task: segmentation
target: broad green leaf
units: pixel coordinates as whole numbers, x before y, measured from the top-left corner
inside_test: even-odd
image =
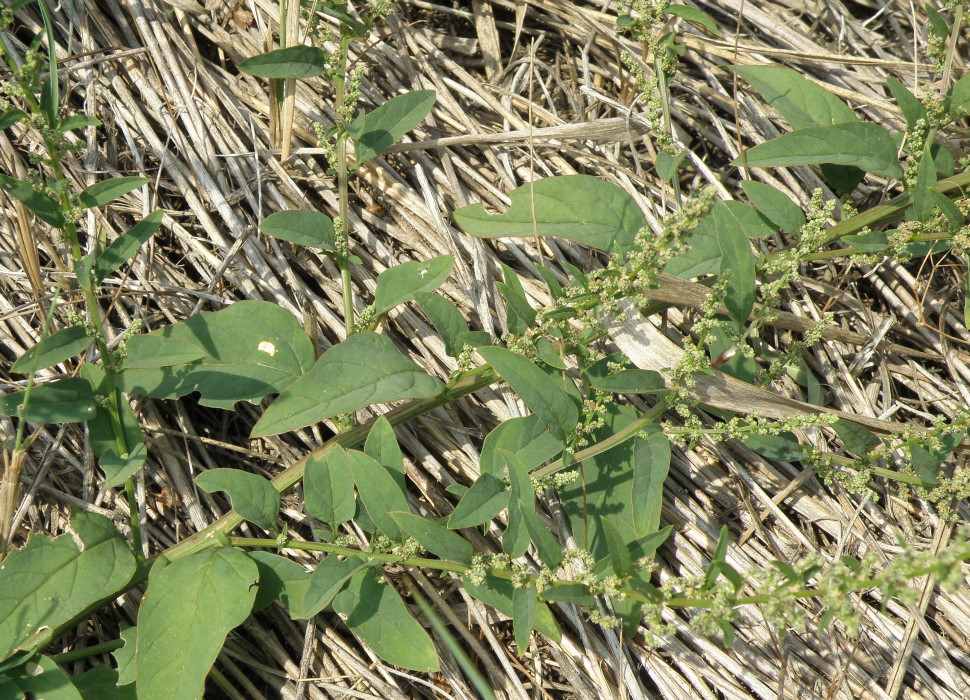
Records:
[[[600,515],[600,526],[604,534],[609,554],[609,560],[613,571],[617,576],[624,577],[631,573],[632,567],[629,551],[625,540],[612,520]]]
[[[80,378],[67,378],[41,385],[34,386],[30,393],[24,416],[27,420],[44,423],[64,423],[88,421],[95,416],[97,406],[94,394],[88,382]],[[0,397],[0,414],[14,416],[18,415],[18,407],[24,403],[26,396],[26,389]]]
[[[761,238],[766,237],[774,233],[777,226],[767,217],[753,206],[741,202],[720,200],[715,203],[716,215],[733,220],[732,227],[738,229],[748,238]]]
[[[483,473],[463,496],[448,520],[448,527],[452,529],[459,529],[478,526],[490,521],[509,505],[510,491],[494,476],[488,473]]]
[[[502,471],[507,472],[510,483],[510,495],[513,500],[520,500],[524,503],[534,507],[535,492],[529,471],[523,462],[515,454],[500,450],[500,456],[506,468]]]
[[[515,454],[527,470],[531,470],[562,452],[562,441],[554,437],[547,429],[536,414],[525,417],[518,417],[507,420],[501,423],[487,435],[482,446],[479,468],[482,474],[504,475],[506,466],[501,456],[501,450]]]
[[[81,114],[82,115],[74,115],[67,117],[61,121],[57,128],[61,132],[90,127],[97,127],[102,125],[101,120],[93,116]]]
[[[142,394],[158,398],[177,398],[194,391],[200,392],[202,405],[232,409],[236,402],[244,400],[256,402],[268,394],[282,391],[296,379],[306,374],[314,360],[313,345],[295,316],[284,308],[268,302],[256,301],[241,301],[219,311],[201,313],[187,320],[163,328],[148,335],[178,340],[198,346],[205,351],[205,356],[196,362],[170,367],[124,370],[119,377],[119,385],[125,392]]]
[[[12,108],[4,112],[0,117],[0,130],[9,128],[10,127],[27,117],[27,113],[20,109]]]
[[[918,221],[926,222],[935,214],[935,201],[932,195],[937,178],[936,170],[929,144],[926,144],[919,162],[917,177],[912,189],[913,213]]]
[[[927,119],[927,111],[923,104],[905,86],[893,77],[887,77],[886,81],[889,89],[894,98],[904,115],[909,129],[914,129],[918,121]]]
[[[25,205],[41,219],[52,226],[59,228],[65,226],[65,218],[60,206],[56,201],[46,194],[38,190],[30,183],[19,180],[0,174],[0,188]]]
[[[101,598],[110,597],[122,591],[135,573],[136,561],[127,544],[110,520],[101,516],[78,511],[74,516],[71,527],[79,542],[70,533],[53,538],[32,533],[25,548],[11,550],[0,566],[0,659],[5,659],[20,650],[35,650],[48,644],[54,629],[70,620]]]
[[[372,458],[387,469],[403,493],[407,494],[403,456],[393,427],[384,415],[377,419],[369,432],[363,448],[364,453]]]
[[[880,126],[870,123],[843,123],[817,127],[804,128],[781,136],[751,148],[745,153],[745,161],[748,167],[781,167],[827,163],[855,166],[865,171],[895,179],[903,176],[898,161],[896,147],[890,134]],[[740,157],[731,163],[738,166],[742,162]]]
[[[336,252],[336,234],[333,220],[324,214],[314,211],[305,211],[289,210],[275,213],[267,217],[259,224],[259,228],[263,233],[288,242],[309,247],[318,248],[330,253]]]
[[[259,577],[259,587],[254,601],[253,610],[258,611],[268,607],[274,600],[280,600],[287,608],[292,619],[303,619],[303,602],[310,584],[310,573],[302,566],[291,559],[265,551],[253,551],[247,553],[257,566]]]
[[[494,346],[479,348],[478,352],[509,385],[523,401],[542,421],[555,438],[562,440],[578,424],[578,411],[575,403],[552,379],[528,359],[511,351]]]
[[[0,678],[0,684],[6,676],[6,681],[16,687],[18,694],[8,694],[9,690],[0,685],[0,696],[12,700],[18,698],[48,700],[83,700],[82,696],[69,677],[49,656],[35,656],[19,667],[5,672]]]
[[[694,7],[685,5],[675,4],[671,4],[666,7],[664,11],[665,14],[676,16],[680,18],[703,27],[716,36],[720,36],[720,31],[715,21],[706,13]]]
[[[422,262],[413,261],[391,266],[378,275],[374,304],[376,315],[382,316],[398,305],[413,300],[418,292],[430,292],[436,289],[448,278],[454,266],[454,258],[450,254]]]
[[[502,264],[504,282],[497,282],[496,285],[506,305],[506,323],[508,332],[517,335],[523,334],[534,326],[536,322],[537,314],[528,301],[525,291],[516,272],[509,267]]]
[[[944,461],[963,440],[963,432],[945,434],[939,438],[940,447],[935,449],[922,446],[915,440],[910,440],[906,443],[911,459],[911,466],[915,474],[924,482],[931,485],[939,484],[939,472]]]
[[[464,332],[468,332],[468,325],[460,311],[454,304],[443,297],[436,295],[419,292],[415,294],[415,298],[424,313],[431,322],[444,343],[446,352],[449,356],[457,358],[465,344],[457,337]]]
[[[306,462],[303,487],[304,497],[304,508],[307,514],[329,525],[335,533],[339,525],[353,518],[356,508],[356,504],[350,459],[346,450],[337,445],[322,460],[311,456]]]
[[[253,76],[270,79],[307,78],[322,75],[325,70],[327,59],[327,54],[322,48],[300,45],[275,50],[249,58],[239,64],[239,69]]]
[[[860,457],[868,457],[871,452],[882,444],[881,440],[874,434],[866,428],[856,423],[841,418],[833,426],[848,451],[853,453]]]
[[[357,37],[365,37],[370,31],[370,27],[357,19],[343,8],[331,3],[317,3],[315,6],[316,10],[335,19],[339,22],[352,30]],[[311,3],[303,3],[306,5]]]
[[[608,376],[597,379],[591,383],[596,390],[619,393],[646,394],[657,394],[662,393],[666,390],[662,376],[658,372],[651,370],[627,369]]]
[[[686,252],[671,259],[663,270],[667,273],[686,279],[719,272],[721,260],[721,254],[712,212],[702,219],[694,230],[688,237],[686,243],[688,248]]]
[[[740,324],[745,323],[753,307],[756,294],[756,273],[753,254],[744,230],[722,201],[715,205],[712,215],[721,254],[719,275],[729,277],[724,303],[733,318]]]
[[[534,626],[538,600],[535,586],[529,585],[513,589],[513,623],[514,637],[518,653],[521,657],[526,653]]]
[[[544,363],[552,368],[560,370],[566,370],[568,366],[561,353],[547,337],[541,337],[536,340],[535,346],[536,356]]]
[[[193,479],[198,487],[209,493],[221,490],[228,495],[233,509],[245,519],[266,530],[275,530],[280,504],[280,494],[267,479],[256,474],[233,468],[217,468],[204,471]]]
[[[96,414],[88,423],[89,438],[92,450],[98,459],[98,465],[105,474],[105,488],[112,488],[123,484],[144,465],[147,458],[147,449],[140,423],[130,405],[128,398],[121,392],[116,390],[116,399],[124,442],[124,452],[120,450],[108,409],[99,405]],[[96,395],[107,396],[108,392],[104,371],[102,367],[87,363],[81,366],[81,377],[87,380]]]
[[[207,354],[199,345],[184,341],[153,334],[143,334],[134,336],[128,341],[126,349],[126,356],[122,364],[122,370],[151,369],[187,364],[203,358]]]
[[[427,551],[443,559],[467,564],[471,562],[475,550],[468,541],[446,528],[423,517],[407,512],[393,512],[389,515],[407,535],[414,538]]]
[[[680,165],[687,156],[687,152],[682,150],[674,156],[666,151],[658,151],[656,160],[654,164],[658,177],[665,182],[670,182],[676,173]]]
[[[806,450],[802,447],[794,433],[787,431],[776,435],[767,434],[763,435],[750,435],[742,441],[745,445],[759,454],[770,459],[785,461],[794,461],[802,459],[807,456]]]
[[[948,36],[949,32],[949,28],[946,21],[939,11],[936,10],[931,3],[927,2],[923,5],[929,20],[929,29],[938,39],[945,40]]]
[[[79,196],[79,200],[82,206],[86,208],[99,207],[105,205],[150,182],[147,178],[139,177],[118,177],[100,181],[84,189]]]
[[[119,674],[117,670],[105,665],[99,665],[73,678],[72,681],[84,700],[137,700],[135,686],[131,684],[119,686]]]
[[[739,75],[758,90],[769,104],[780,112],[794,130],[812,127],[857,122],[859,118],[851,108],[830,92],[791,69],[783,66],[762,65],[760,66],[738,66],[736,69]]]
[[[119,625],[119,638],[124,641],[124,645],[112,652],[118,672],[120,685],[129,685],[133,688],[137,677],[137,671],[135,663],[135,657],[137,633],[137,628],[122,622]]]
[[[48,336],[26,351],[10,368],[11,372],[22,373],[27,373],[51,366],[84,352],[94,342],[94,338],[88,335],[83,325],[78,325],[60,330]]]
[[[949,102],[948,109],[949,113],[955,117],[959,117],[967,115],[970,111],[970,73],[962,76],[952,87],[949,92]]]
[[[436,95],[433,90],[418,90],[394,97],[376,109],[357,118],[347,129],[353,139],[357,166],[380,155],[404,135],[423,121],[434,106]]]
[[[392,586],[382,581],[378,573],[371,568],[353,576],[345,589],[333,599],[333,608],[341,617],[346,625],[383,660],[407,669],[423,672],[435,672],[440,669],[434,645],[422,626],[411,617],[400,597]]]
[[[714,585],[721,571],[719,564],[724,563],[730,538],[730,533],[726,525],[721,528],[716,546],[711,558],[711,562],[708,568],[705,579],[705,584],[708,588]]]
[[[633,516],[633,532],[636,537],[642,537],[657,531],[660,526],[664,484],[668,474],[671,456],[669,440],[660,430],[651,430],[646,437],[637,437],[634,442],[634,453],[632,459],[633,475],[632,494]],[[614,521],[614,526],[621,532],[619,521]]]
[[[304,376],[293,382],[267,410],[252,431],[252,437],[258,437],[280,433],[314,424],[332,416],[360,409],[370,405],[412,398],[426,398],[436,395],[441,389],[440,382],[427,374],[400,352],[389,338],[375,333],[357,333],[329,349]]]
[[[335,597],[353,576],[365,569],[373,567],[375,563],[351,557],[341,560],[335,555],[330,555],[320,562],[310,577],[308,586],[303,600],[300,618],[305,619],[311,618],[332,603]]]
[[[533,508],[529,508],[526,504],[522,504],[521,512],[525,527],[542,563],[550,569],[555,569],[561,563],[563,556],[563,549],[549,528],[542,521]]]
[[[775,225],[791,235],[797,235],[806,222],[806,218],[801,208],[786,195],[770,185],[752,180],[745,180],[740,184],[753,205]]]
[[[623,252],[632,244],[639,230],[647,224],[645,217],[633,198],[616,185],[585,175],[571,175],[544,179],[518,188],[510,194],[511,205],[504,214],[488,214],[481,204],[466,206],[454,212],[455,220],[466,232],[479,237],[517,237],[550,236],[568,239],[606,251]]]
[[[98,256],[94,266],[94,274],[99,283],[133,258],[139,249],[159,228],[162,222],[164,214],[163,210],[157,210],[151,213],[114,241]]]
[[[372,458],[358,451],[347,451],[355,484],[356,483],[359,497],[371,519],[380,531],[393,540],[399,541],[404,539],[404,534],[390,515],[394,511],[410,512],[406,495],[402,493],[390,472]]]
[[[219,653],[229,632],[249,616],[255,600],[259,570],[255,562],[240,550],[225,547],[208,549],[175,561],[163,567],[157,565],[152,569],[138,615],[136,653],[138,696],[155,700],[194,700],[202,697],[206,676]]]
[[[530,542],[530,534],[526,524],[524,516],[524,512],[534,512],[534,503],[525,504],[520,499],[510,498],[508,510],[508,524],[502,535],[502,550],[513,560],[523,556],[528,549]]]
[[[484,583],[479,585],[472,582],[466,577],[461,581],[468,594],[494,608],[507,617],[514,618],[514,593],[515,589],[511,581],[487,575]],[[536,605],[535,619],[533,628],[556,642],[561,639],[561,630],[551,612],[544,603],[540,602]]]
[[[557,602],[574,604],[583,607],[592,607],[595,603],[595,599],[590,593],[589,589],[586,585],[579,583],[564,583],[550,586],[543,590],[540,595],[543,600],[551,602]]]

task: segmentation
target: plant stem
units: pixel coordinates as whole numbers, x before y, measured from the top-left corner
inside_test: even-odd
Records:
[[[347,133],[339,133],[336,146],[338,197],[338,211],[339,227],[337,231],[338,243],[338,253],[337,260],[341,275],[342,292],[346,333],[348,337],[354,333],[354,307],[352,281],[350,269],[348,205],[349,199],[349,175],[347,161]],[[346,94],[346,72],[348,49],[348,39],[342,38],[340,42],[339,63],[334,80],[336,91],[336,111],[339,123],[343,111]]]
[[[126,644],[125,640],[121,639],[115,639],[95,645],[67,652],[50,657],[56,664],[60,665],[87,658],[93,656],[110,652],[120,648]]]

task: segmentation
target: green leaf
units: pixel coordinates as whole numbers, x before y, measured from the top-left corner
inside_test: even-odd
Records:
[[[937,180],[937,174],[931,151],[930,144],[926,144],[919,162],[917,177],[912,189],[913,213],[918,221],[927,222],[935,213],[935,201],[932,194],[935,190],[934,186]]]
[[[752,204],[774,224],[779,228],[792,235],[797,235],[806,222],[806,218],[801,208],[786,195],[770,185],[751,180],[746,180],[741,183],[742,188]]]
[[[646,438],[641,437],[635,438],[632,462],[633,473],[632,478],[633,534],[640,537],[656,532],[660,526],[664,484],[668,475],[671,453],[669,441],[660,430],[651,430]]]
[[[494,608],[504,615],[514,619],[515,612],[514,605],[514,593],[515,589],[511,581],[487,575],[484,583],[480,585],[471,582],[468,577],[462,579],[462,584],[468,593],[479,600]],[[539,602],[536,607],[535,620],[533,628],[555,641],[561,640],[561,631],[551,612],[544,603]]]
[[[408,262],[389,267],[378,275],[374,304],[376,315],[382,316],[398,305],[414,299],[418,292],[430,292],[438,288],[449,276],[454,266],[454,258],[450,254],[434,258],[426,262]]]
[[[22,373],[27,373],[51,366],[84,352],[94,342],[94,338],[88,335],[83,325],[78,325],[60,330],[48,336],[26,351],[10,368],[11,372]]]
[[[35,189],[32,184],[0,174],[0,188],[25,205],[41,219],[52,226],[59,228],[65,226],[65,218],[60,206],[56,201],[46,194]]]
[[[495,283],[506,304],[506,323],[508,332],[519,335],[524,333],[535,325],[537,316],[536,312],[529,303],[524,289],[518,276],[511,268],[506,265],[502,264],[504,282]]]
[[[752,434],[741,440],[745,445],[759,454],[770,459],[785,461],[796,461],[806,457],[806,450],[802,447],[794,433],[787,431],[776,435],[768,434],[764,435]]]
[[[224,491],[230,499],[232,508],[245,519],[266,530],[275,530],[280,504],[280,494],[267,479],[256,474],[233,468],[217,468],[204,471],[193,479],[198,487],[209,493]]]
[[[687,252],[677,256],[670,260],[663,270],[667,273],[686,279],[708,274],[718,274],[722,257],[712,212],[705,216],[687,239]]]
[[[645,217],[633,198],[616,185],[585,175],[572,175],[544,179],[518,188],[510,194],[511,205],[504,214],[488,214],[481,204],[466,206],[454,212],[455,220],[466,232],[479,237],[514,237],[553,236],[575,241],[601,250],[623,252],[632,244],[639,230],[647,224]]]
[[[79,196],[79,201],[84,208],[101,207],[150,182],[147,178],[139,177],[118,177],[100,181],[84,189]]]
[[[452,529],[459,529],[478,526],[490,521],[509,505],[510,491],[494,476],[484,472],[463,496],[448,520],[448,527]]]
[[[462,333],[469,331],[468,325],[459,309],[451,302],[441,296],[419,292],[415,294],[415,298],[424,313],[429,319],[444,343],[446,354],[457,359],[465,344],[457,337]]]
[[[665,151],[659,151],[654,165],[658,176],[662,181],[669,182],[676,174],[677,170],[688,154],[685,150],[681,150],[675,156]]]
[[[855,166],[865,171],[897,179],[903,175],[899,166],[895,144],[888,132],[878,125],[870,123],[844,123],[817,127],[804,128],[778,137],[748,150],[744,159],[748,167],[781,167],[827,163]],[[740,166],[740,156],[731,163]]]
[[[347,451],[354,480],[357,486],[359,496],[369,516],[379,530],[393,540],[399,541],[404,539],[404,533],[389,514],[394,511],[410,512],[407,497],[401,491],[391,474],[380,464],[365,454],[355,451]]]
[[[367,436],[363,450],[365,454],[371,457],[388,470],[403,493],[407,494],[403,456],[393,427],[385,416],[380,416],[375,422]]]
[[[535,586],[529,585],[513,589],[513,622],[514,638],[519,656],[523,656],[527,651],[534,626],[538,600]]]
[[[970,111],[970,73],[962,76],[953,86],[949,92],[949,103],[947,111],[954,117],[959,117],[967,115]]]
[[[314,360],[313,345],[295,316],[287,310],[270,302],[254,301],[241,301],[219,311],[201,313],[187,320],[163,328],[148,335],[178,340],[198,346],[205,351],[205,356],[197,362],[170,367],[123,370],[118,379],[118,384],[125,392],[142,394],[158,398],[178,398],[194,391],[200,391],[202,405],[232,410],[236,402],[244,400],[256,402],[268,394],[282,391],[297,378],[305,375]]]
[[[733,318],[740,324],[744,324],[753,308],[756,294],[756,273],[753,254],[744,230],[722,201],[715,204],[712,215],[721,254],[719,274],[729,276],[724,303]]]
[[[97,127],[102,125],[101,120],[93,116],[81,114],[67,117],[61,121],[57,128],[58,131],[65,132],[76,129],[91,127]]]
[[[689,22],[702,26],[716,36],[720,36],[720,31],[715,21],[706,13],[694,7],[677,4],[672,4],[667,6],[663,13],[679,17]]]
[[[248,74],[258,77],[270,79],[306,78],[318,76],[324,73],[327,62],[327,52],[320,48],[300,45],[275,50],[249,58],[239,64],[239,69]]]
[[[531,540],[525,521],[523,513],[535,510],[532,503],[526,505],[521,500],[511,497],[508,509],[508,524],[502,535],[502,548],[504,553],[514,560],[524,555],[528,549]]]
[[[714,585],[721,570],[718,565],[724,563],[730,538],[730,533],[726,525],[721,528],[716,546],[712,556],[711,562],[708,568],[705,579],[705,586],[709,588]]]
[[[625,540],[617,528],[614,522],[606,517],[600,516],[600,526],[604,534],[609,554],[609,559],[613,572],[620,577],[624,577],[631,573],[632,567],[630,555]]]
[[[940,483],[939,476],[942,460],[938,458],[928,450],[911,440],[907,442],[907,447],[909,451],[911,460],[911,466],[915,474],[925,483],[931,485],[937,485]]]
[[[391,517],[403,532],[414,538],[424,549],[441,558],[466,564],[470,563],[475,552],[471,544],[463,538],[443,526],[411,513],[398,511],[389,513]]]
[[[5,672],[0,678],[0,696],[12,700],[17,698],[51,700],[83,700],[82,696],[65,672],[61,670],[53,660],[46,656],[35,656],[19,667]],[[20,693],[14,693],[2,684],[4,680],[13,685]]]
[[[190,700],[202,697],[205,679],[229,632],[250,616],[256,594],[259,567],[242,551],[227,547],[209,549],[152,569],[138,615],[136,657],[138,696],[155,700]]]
[[[265,551],[254,551],[246,553],[255,563],[258,569],[259,587],[254,601],[253,610],[258,611],[267,607],[277,599],[285,604],[292,619],[302,619],[307,616],[303,616],[303,602],[310,584],[310,573],[302,566],[291,559]]]
[[[80,693],[83,700],[137,700],[135,685],[118,686],[119,672],[105,665],[99,665],[72,679],[75,686]]]
[[[20,650],[34,651],[48,644],[55,628],[69,621],[101,598],[110,597],[122,591],[135,573],[136,561],[124,539],[106,517],[78,511],[70,524],[76,538],[66,534],[53,538],[32,533],[25,548],[11,550],[0,567],[0,659],[5,659]]]
[[[526,530],[537,551],[539,558],[546,567],[553,570],[557,568],[563,559],[563,548],[549,529],[542,521],[533,508],[520,501],[521,513]]]
[[[19,109],[13,108],[4,112],[0,117],[0,130],[9,128],[27,117],[27,113]]]
[[[433,90],[418,90],[394,97],[376,109],[357,118],[347,129],[353,139],[357,166],[380,155],[389,147],[424,120],[434,106],[436,95]]]
[[[602,391],[626,394],[658,394],[666,391],[662,376],[657,372],[652,370],[628,369],[592,381],[593,388]]]
[[[579,419],[576,404],[552,379],[528,359],[506,349],[495,347],[482,347],[477,351],[509,385],[523,401],[542,421],[554,437],[561,440],[575,427]]]
[[[358,20],[341,7],[328,3],[315,3],[316,10],[335,19],[342,24],[354,32],[357,37],[365,37],[370,31],[370,27]]]
[[[510,484],[510,493],[513,500],[520,500],[534,509],[534,502],[535,492],[529,471],[524,464],[516,455],[509,452],[501,451],[500,455],[506,467],[504,471],[508,473]]]
[[[525,417],[517,417],[502,422],[486,436],[481,451],[479,467],[482,474],[490,474],[501,476],[505,473],[506,465],[501,456],[502,450],[516,455],[527,471],[531,470],[562,452],[562,441],[552,436],[536,414]]]
[[[590,594],[589,589],[585,584],[577,583],[565,583],[550,586],[543,590],[540,595],[543,600],[551,602],[557,602],[574,604],[583,607],[589,607],[595,605],[595,598]]]
[[[887,77],[886,82],[891,93],[904,115],[909,129],[914,129],[918,121],[927,119],[927,111],[923,104],[905,86],[893,77]]]
[[[80,693],[83,700],[136,700],[136,689],[134,685],[119,686],[119,674],[117,670],[105,665],[99,665],[72,679],[75,686]]]
[[[96,403],[94,394],[88,382],[80,378],[68,378],[32,387],[24,416],[27,420],[42,423],[64,423],[88,421],[96,415]],[[26,389],[0,397],[0,414],[14,416],[18,415],[18,407],[23,404],[26,396]]]
[[[949,32],[949,28],[943,16],[935,9],[931,3],[927,2],[924,5],[929,21],[929,29],[938,39],[945,40]]]
[[[125,642],[124,646],[112,652],[118,672],[120,685],[134,685],[137,675],[135,663],[135,657],[137,633],[137,628],[122,622],[119,625],[119,637]]]
[[[199,345],[177,339],[151,334],[134,335],[128,342],[126,349],[126,356],[122,364],[122,370],[149,369],[181,365],[194,362],[205,357],[206,353]]]
[[[389,585],[383,582],[376,571],[371,569],[361,572],[352,577],[346,589],[340,592],[333,600],[333,608],[342,618],[347,626],[383,660],[404,668],[421,672],[438,672],[439,665],[434,645],[422,626],[411,617],[397,592]]]
[[[110,244],[98,257],[94,267],[94,274],[99,283],[133,258],[139,249],[159,228],[162,222],[164,214],[163,210],[156,210],[148,215],[125,233]]]
[[[360,409],[370,405],[412,398],[428,398],[437,394],[441,389],[441,383],[424,372],[410,360],[398,351],[391,339],[374,333],[357,333],[329,349],[304,376],[293,382],[267,410],[253,429],[252,436],[258,437],[275,434],[314,424],[332,416]]]
[[[762,238],[773,234],[778,227],[767,217],[753,206],[740,202],[718,200],[715,204],[716,215],[731,220],[731,227],[739,231],[748,238]]]
[[[324,214],[314,211],[305,211],[289,210],[275,213],[267,217],[259,224],[259,228],[263,233],[288,242],[309,247],[318,248],[330,253],[336,252],[336,234],[333,220]]]
[[[353,518],[356,509],[356,505],[350,459],[346,451],[337,444],[322,460],[311,456],[306,462],[303,487],[304,497],[304,508],[307,514],[329,525],[335,533],[339,525]]]
[[[740,66],[736,68],[738,74],[759,91],[767,102],[781,113],[794,131],[802,128],[857,122],[859,116],[838,97],[788,67],[769,65],[760,66]]]
[[[111,488],[124,484],[135,472],[143,466],[147,458],[147,449],[139,420],[132,409],[126,396],[116,389],[116,404],[118,408],[125,448],[124,452],[119,453],[118,441],[114,431],[113,423],[107,408],[99,405],[95,416],[88,423],[89,437],[92,449],[105,476],[105,488]],[[108,388],[102,367],[87,363],[81,366],[81,377],[88,381],[95,395],[108,396]]]
[[[868,457],[871,452],[882,444],[881,440],[874,434],[866,428],[856,423],[840,418],[833,426],[848,451],[860,457]]]
[[[352,577],[363,570],[374,566],[373,562],[349,557],[341,561],[336,555],[330,555],[320,562],[309,579],[309,585],[305,594],[302,605],[301,619],[308,619],[314,616],[331,604],[336,596]]]

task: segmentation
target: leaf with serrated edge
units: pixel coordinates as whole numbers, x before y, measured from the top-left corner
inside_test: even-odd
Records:
[[[84,326],[80,325],[62,329],[48,336],[29,349],[10,367],[11,371],[19,373],[27,373],[51,366],[82,353],[94,342],[94,338],[88,335]]]
[[[356,410],[374,404],[413,398],[428,398],[437,394],[442,388],[440,382],[427,374],[400,352],[389,338],[375,333],[358,333],[329,349],[304,376],[293,382],[267,410],[252,431],[252,437],[271,435],[311,425],[338,414]]]
[[[222,490],[229,496],[232,508],[245,519],[266,530],[274,530],[280,506],[280,493],[274,488],[269,480],[256,474],[232,468],[218,468],[204,471],[193,479],[198,487],[209,493]]]
[[[175,561],[164,567],[153,567],[138,614],[136,656],[138,695],[155,700],[186,700],[202,697],[205,679],[229,632],[250,616],[257,589],[258,568],[253,560],[240,550],[226,547],[208,549]]]
[[[578,410],[570,397],[546,374],[528,359],[514,352],[498,347],[482,347],[477,351],[509,385],[523,401],[542,421],[554,437],[561,440],[575,427],[578,421]]]
[[[572,175],[544,179],[519,187],[510,194],[511,205],[504,214],[488,214],[481,204],[467,206],[453,212],[457,222],[466,232],[479,237],[514,237],[553,236],[575,241],[601,250],[621,252],[629,248],[640,229],[647,224],[645,217],[633,198],[616,185],[585,175]]]
[[[75,514],[70,526],[85,547],[79,552],[78,542],[68,534],[52,538],[32,533],[25,548],[12,550],[0,565],[0,660],[21,649],[33,650],[47,643],[54,629],[68,621],[99,599],[111,596],[121,591],[135,573],[136,561],[124,539],[108,519],[98,515],[81,512]]]
[[[435,672],[440,669],[434,645],[422,626],[409,614],[402,600],[393,587],[382,581],[377,572],[370,568],[351,577],[346,589],[340,592],[333,600],[333,608],[341,617],[347,626],[383,660],[407,669],[423,672]]]
[[[454,256],[446,255],[423,262],[412,261],[393,266],[378,274],[374,305],[375,312],[379,316],[385,314],[396,306],[414,299],[417,292],[430,292],[436,289],[445,281],[452,271],[454,264]]]

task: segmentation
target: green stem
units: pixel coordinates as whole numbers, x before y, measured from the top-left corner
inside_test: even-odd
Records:
[[[124,646],[126,642],[122,639],[115,639],[95,645],[67,652],[50,657],[56,664],[60,665],[91,657],[97,655],[111,652]]]
[[[347,162],[347,135],[344,131],[338,137],[336,146],[339,228],[337,232],[338,242],[338,253],[337,260],[341,275],[342,292],[346,333],[348,337],[354,333],[354,310],[352,280],[350,269],[348,205],[349,201],[349,174]],[[346,70],[348,50],[348,40],[342,39],[340,43],[339,65],[335,79],[337,117],[340,122],[346,96]]]

